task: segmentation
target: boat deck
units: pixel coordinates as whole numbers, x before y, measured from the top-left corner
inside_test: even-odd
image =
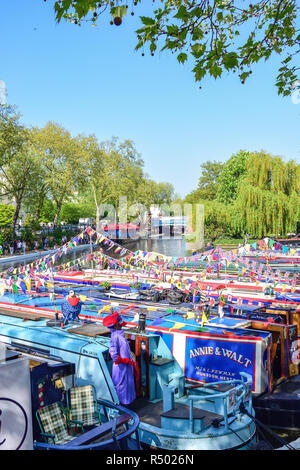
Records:
[[[3,315],[10,316],[23,319],[25,321],[37,321],[42,320],[45,318],[43,316],[29,312],[24,312],[10,309],[0,308],[0,315]]]
[[[143,398],[140,398],[136,400],[131,404],[126,407],[134,411],[138,414],[140,421],[159,428],[161,427],[161,416],[166,417],[174,418],[180,420],[189,418],[189,406],[185,404],[176,403],[173,409],[166,412],[163,411],[163,400],[156,403],[151,402]],[[205,410],[194,407],[193,417],[197,419],[201,419],[204,418],[204,427],[209,427],[214,421],[220,419],[224,419],[221,415]]]

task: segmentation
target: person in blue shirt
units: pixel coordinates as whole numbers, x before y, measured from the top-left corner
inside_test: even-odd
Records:
[[[62,311],[64,318],[64,324],[66,324],[69,320],[71,321],[75,320],[79,318],[80,310],[81,312],[82,303],[78,297],[77,296],[74,290],[70,290],[62,306]]]

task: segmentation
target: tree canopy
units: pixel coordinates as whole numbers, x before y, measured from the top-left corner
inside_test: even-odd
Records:
[[[176,54],[179,63],[190,62],[196,81],[201,82],[206,75],[217,78],[229,71],[237,74],[242,85],[252,73],[258,62],[267,60],[275,54],[280,56],[281,63],[277,71],[276,84],[278,93],[282,95],[290,95],[295,89],[299,89],[297,55],[300,51],[299,16],[299,7],[296,0],[262,0],[258,2],[231,0],[160,0],[156,9],[154,0],[152,16],[140,16],[141,26],[136,32],[137,36],[136,50],[142,50],[142,55],[147,45],[152,56],[159,50]],[[56,19],[59,23],[63,18],[80,26],[83,21],[90,21],[94,26],[106,12],[110,15],[110,23],[119,26],[127,13],[129,6],[126,0],[56,0],[54,6]],[[145,4],[150,0],[133,0],[132,5],[136,7],[140,4]],[[133,8],[130,14],[135,14]]]
[[[243,176],[246,172],[248,159],[250,155],[250,152],[240,150],[237,154],[233,155],[227,160],[222,169],[222,171],[218,180],[218,187],[216,197],[219,202],[230,203],[236,199],[239,185]]]
[[[236,211],[240,217],[235,219],[235,226],[260,238],[268,234],[283,235],[289,232],[296,232],[297,228],[297,224],[300,220],[300,203],[299,180],[300,165],[293,161],[284,162],[280,156],[272,156],[262,151],[253,153],[249,158],[247,165],[247,171],[238,192],[235,205]]]
[[[271,155],[264,151],[255,152],[240,151],[233,155],[224,163],[216,181],[217,191],[213,199],[202,197],[198,190],[193,191],[186,197],[185,201],[195,204],[203,204],[205,217],[205,236],[212,240],[218,237],[243,237],[246,232],[256,239],[267,235],[282,236],[288,233],[296,233],[300,218],[300,164],[292,160],[286,162],[282,157]]]
[[[96,218],[97,225],[105,215],[107,204],[113,211],[109,220],[116,221],[121,216],[120,200],[125,199],[127,212],[123,214],[125,223],[135,217],[134,208],[129,215],[129,208],[137,203],[141,206],[139,215],[147,210],[154,204],[170,203],[174,196],[174,188],[169,182],[157,182],[149,178],[144,171],[144,162],[133,141],[126,139],[122,141],[115,137],[100,143],[94,135],[73,135],[61,125],[50,121],[42,128],[34,127],[28,128],[20,124],[20,117],[14,109],[0,105],[0,196],[16,204],[11,225],[14,234],[21,211],[26,215],[25,220],[36,229],[40,223],[51,222],[57,227],[61,220],[74,224],[81,218]]]

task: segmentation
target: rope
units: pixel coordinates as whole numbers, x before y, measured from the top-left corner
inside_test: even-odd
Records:
[[[249,413],[246,409],[245,405],[242,402],[240,406],[240,411],[243,413],[247,414],[255,423],[258,427],[260,427],[268,432],[269,432],[270,435],[279,441],[282,445],[287,447],[290,450],[298,450],[295,448],[290,444],[285,441],[279,436],[276,434],[269,428],[256,418]]]

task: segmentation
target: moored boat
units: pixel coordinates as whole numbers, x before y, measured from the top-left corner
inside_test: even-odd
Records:
[[[191,389],[187,386],[182,369],[159,334],[129,328],[125,333],[136,356],[140,372],[136,385],[137,399],[129,408],[140,416],[139,437],[142,446],[169,450],[182,449],[186,450],[213,449],[234,449],[251,448],[256,440],[256,430],[252,415],[251,378],[248,374],[244,374],[238,379],[221,383],[217,381],[199,389]],[[1,315],[1,341],[16,350],[35,351],[44,356],[75,364],[75,380],[77,385],[91,384],[95,387],[98,399],[105,400],[118,404],[118,398],[111,377],[112,362],[108,354],[110,340],[108,336],[108,331],[94,324],[87,325],[69,324],[63,330],[59,325],[48,326],[45,318],[25,321],[8,315]],[[249,415],[240,411],[241,402],[245,405]]]

